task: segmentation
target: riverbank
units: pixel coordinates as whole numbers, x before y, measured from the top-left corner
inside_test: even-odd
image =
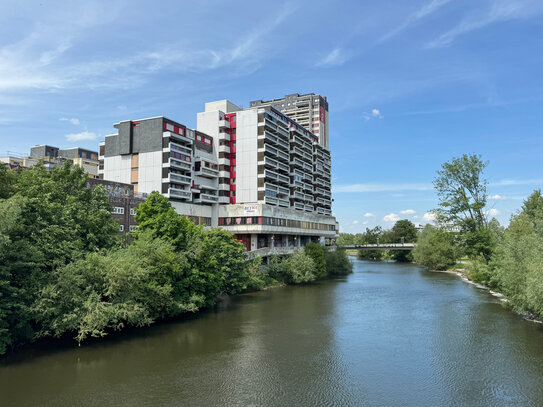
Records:
[[[502,293],[492,290],[488,287],[482,284],[475,282],[470,279],[466,269],[454,269],[450,270],[429,270],[430,272],[439,273],[453,274],[459,277],[466,283],[474,286],[479,289],[487,291],[505,305],[509,303],[509,301]],[[543,324],[543,321],[536,318],[531,314],[525,312],[523,313],[515,311],[513,307],[506,307],[526,321],[535,323],[539,324]]]

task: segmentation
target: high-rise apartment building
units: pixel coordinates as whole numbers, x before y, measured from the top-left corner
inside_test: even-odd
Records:
[[[331,215],[331,186],[330,181],[331,171],[330,152],[318,143],[316,136],[287,116],[270,106],[242,109],[228,101],[206,103],[206,111],[197,114],[197,128],[214,138],[219,146],[218,160],[220,173],[219,184],[220,203],[260,203],[327,215]]]
[[[320,144],[316,136],[287,116],[271,106],[243,109],[228,101],[206,103],[205,111],[197,115],[197,130],[192,130],[181,124],[164,117],[121,122],[114,125],[119,132],[108,136],[100,146],[100,177],[106,180],[131,184],[139,194],[159,191],[170,199],[175,210],[200,224],[222,227],[229,231],[251,251],[259,250],[258,254],[265,256],[272,252],[286,253],[313,241],[323,242],[327,238],[335,240],[337,227],[335,218],[331,216],[330,152]]]
[[[312,93],[308,94],[293,94],[287,95],[283,98],[268,100],[258,100],[250,102],[250,107],[256,107],[271,106],[285,114],[290,118],[318,137],[319,144],[328,149],[329,145],[328,103],[326,97]]]

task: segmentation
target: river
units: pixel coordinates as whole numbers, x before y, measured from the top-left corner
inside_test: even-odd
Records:
[[[276,288],[233,298],[196,317],[133,331],[81,346],[34,346],[0,361],[0,406],[116,406],[120,405],[209,406],[242,405],[300,406],[319,405],[402,406],[543,406],[543,326],[523,320],[501,306],[497,299],[449,274],[431,273],[413,265],[354,261],[354,274],[308,286]]]

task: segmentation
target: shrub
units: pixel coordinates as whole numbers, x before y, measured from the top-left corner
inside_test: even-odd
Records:
[[[295,284],[307,283],[316,280],[315,269],[315,264],[312,258],[306,254],[304,250],[299,250],[283,262],[284,268],[284,274],[288,283]]]
[[[327,272],[326,268],[325,253],[324,247],[321,245],[313,242],[306,245],[304,249],[305,254],[307,254],[313,261],[315,265],[315,269],[314,273],[317,278],[322,278],[326,276]]]
[[[413,251],[413,257],[415,262],[430,269],[439,270],[445,270],[456,263],[456,251],[451,234],[442,230],[436,229],[429,225],[427,225],[422,232],[418,240],[417,245]]]
[[[352,272],[352,264],[347,257],[345,249],[341,248],[338,248],[334,251],[329,251],[325,252],[326,271],[330,275],[344,275]]]

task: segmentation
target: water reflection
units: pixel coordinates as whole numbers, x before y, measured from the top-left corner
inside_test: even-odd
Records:
[[[31,352],[13,357],[0,364],[0,405],[241,405],[358,405],[379,406],[402,405],[414,406],[431,405],[470,406],[543,405],[543,332],[540,326],[521,320],[505,309],[490,295],[464,283],[454,276],[427,272],[413,265],[355,261],[355,274],[305,287],[288,287],[244,295],[222,303],[216,310],[191,318],[142,330],[79,348],[67,347],[47,353]]]

